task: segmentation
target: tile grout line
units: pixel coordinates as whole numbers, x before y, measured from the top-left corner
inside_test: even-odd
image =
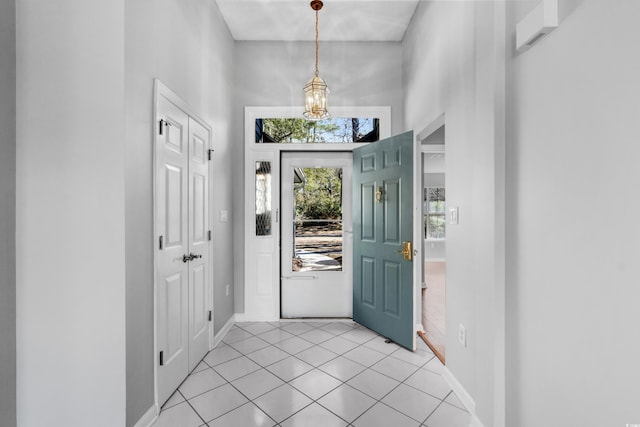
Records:
[[[353,325],[347,322],[336,324],[345,324],[348,329],[339,328],[339,332],[326,327],[334,322],[327,322],[326,325],[312,324],[304,322],[278,322],[278,327],[271,323],[266,323],[272,328],[254,332],[244,328],[242,324],[237,324],[228,332],[243,331],[237,335],[249,334],[239,339],[229,342],[222,340],[223,346],[218,346],[210,351],[227,346],[239,355],[216,364],[205,361],[210,352],[208,352],[192,371],[189,376],[211,369],[223,379],[225,383],[186,399],[183,393],[177,390],[180,395],[189,405],[203,422],[208,426],[208,423],[193,406],[189,400],[228,384],[248,401],[231,409],[211,420],[211,422],[247,404],[251,403],[278,425],[288,420],[315,403],[350,426],[363,416],[379,403],[392,410],[419,422],[416,419],[381,401],[403,384],[412,389],[428,395],[438,400],[438,404],[421,423],[424,424],[451,394],[451,390],[441,399],[405,382],[422,369],[438,374],[425,366],[433,360],[433,354],[429,359],[418,365],[395,356],[403,347],[399,347],[388,353],[380,351],[366,345],[377,339],[384,337],[358,325]],[[259,368],[233,380],[234,382],[263,370],[269,373],[283,383],[252,399],[246,395],[229,380],[218,372],[215,368],[239,358],[244,357],[249,361],[255,364]],[[343,385],[347,386],[373,400],[373,404],[367,407],[365,411],[350,422],[346,420],[321,404],[319,400],[323,398]],[[311,401],[279,422],[262,409],[254,401],[286,384]],[[374,372],[398,382],[393,388],[377,399],[352,385],[347,382],[368,371]],[[339,384],[315,398],[298,389],[290,383],[315,370],[321,372],[337,380]],[[321,367],[341,357],[360,366],[364,369],[344,381],[325,371]],[[311,368],[303,373],[295,376],[286,381],[281,377],[267,368],[292,357],[297,361],[303,363]],[[401,381],[373,368],[377,364],[385,360],[394,360],[408,365],[414,368],[409,375]],[[252,359],[249,355],[269,348],[274,348],[279,350],[287,356],[264,365]],[[310,363],[300,357],[300,354],[315,347],[319,347],[335,355],[319,364]],[[383,356],[371,365],[366,365],[345,355],[359,349],[367,350]],[[356,346],[345,351],[337,352],[321,345],[337,337],[347,340]],[[263,342],[265,346],[246,352],[232,345],[252,338],[256,338]],[[301,350],[295,349],[286,350],[277,345],[296,337],[311,345]],[[271,342],[261,338],[261,335],[277,331],[285,332],[291,336],[276,342]],[[314,343],[302,335],[315,331],[323,332],[332,336]],[[348,336],[342,336],[354,331],[362,331],[373,336],[363,340],[358,337],[359,342]],[[203,362],[206,368],[196,372],[197,367]],[[294,328],[298,324],[306,325],[303,327]],[[261,322],[251,322],[250,326]],[[173,405],[163,410],[176,406]]]
[[[429,395],[439,400],[438,398],[415,388],[405,383],[406,380],[425,366],[433,357],[423,363],[422,365],[418,366],[392,356],[397,351],[402,348],[398,348],[398,349],[386,354],[369,347],[365,345],[379,337],[385,338],[378,334],[378,335],[360,343],[350,340],[350,341],[355,343],[357,346],[341,354],[339,354],[334,358],[327,361],[319,366],[313,366],[313,369],[304,373],[285,382],[312,400],[312,402],[289,416],[284,421],[292,417],[314,403],[316,403],[345,422],[350,425],[365,414],[374,406],[379,403],[384,405],[392,410],[401,414],[401,412],[381,401],[396,389],[402,384]],[[372,368],[372,366],[390,357],[394,359],[412,366],[416,368],[414,371],[402,381],[401,381],[384,395],[378,399],[375,398],[349,384],[347,382],[370,369],[395,381],[399,381],[398,380],[387,375]],[[343,385],[345,385],[373,399],[374,403],[370,406],[361,414],[351,422],[348,421],[336,414],[328,408],[317,401]],[[316,399],[315,399],[299,390],[289,383],[294,380],[301,377],[307,373],[313,371],[315,368],[338,380],[341,384],[331,389]],[[365,369],[351,377],[345,381],[335,377],[329,373],[322,370],[320,367],[333,360],[337,359],[339,357],[344,357],[347,359],[364,367]],[[382,358],[370,366],[364,365],[356,361],[344,356],[347,353],[364,346],[368,350],[385,355]],[[322,343],[330,340],[332,338],[316,343],[311,343],[317,346],[321,346]],[[296,355],[306,350],[302,350],[290,355],[300,360]],[[420,423],[420,421],[405,414],[404,415]],[[300,335],[310,331],[310,329],[299,334]],[[277,377],[283,381],[285,380],[279,377]],[[349,337],[343,338],[349,340]],[[342,334],[349,332],[350,331],[346,331]],[[266,394],[272,391],[274,390],[264,393]],[[440,406],[439,403],[436,408]],[[306,363],[304,360],[301,361]]]

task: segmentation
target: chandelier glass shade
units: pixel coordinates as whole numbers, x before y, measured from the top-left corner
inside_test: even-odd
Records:
[[[315,63],[315,76],[304,86],[305,108],[303,115],[307,120],[323,120],[331,117],[327,109],[329,90],[327,85],[323,79],[319,76],[318,65],[318,12],[323,6],[322,0],[313,0],[310,4],[316,15],[315,51],[316,52]]]

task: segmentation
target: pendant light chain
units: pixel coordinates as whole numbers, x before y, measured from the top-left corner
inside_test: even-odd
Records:
[[[316,56],[315,61],[316,59],[315,75],[317,76],[319,75],[318,60],[318,48],[319,50],[318,37],[319,37],[318,10],[315,11],[316,17],[316,28],[315,26],[316,31],[315,40]]]

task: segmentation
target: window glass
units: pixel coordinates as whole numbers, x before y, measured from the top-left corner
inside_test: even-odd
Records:
[[[294,191],[293,250],[292,271],[342,271],[343,226],[342,219],[342,168],[295,168],[294,173]]]
[[[265,161],[256,161],[255,186],[255,206],[256,210],[255,214],[256,220],[256,236],[270,236],[272,232],[271,229],[271,218],[272,214],[271,203],[271,181],[272,177],[271,170],[271,162]]]
[[[445,239],[446,224],[445,203],[445,188],[441,187],[429,187],[425,189],[425,212],[424,219],[425,239]]]
[[[334,118],[318,121],[308,121],[302,118],[262,118],[256,119],[255,130],[255,143],[352,143],[373,142],[379,140],[379,118]]]

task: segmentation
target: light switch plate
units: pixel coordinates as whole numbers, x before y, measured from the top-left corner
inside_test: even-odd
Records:
[[[220,222],[227,222],[228,220],[228,211],[226,210],[220,210],[219,216],[220,220]]]
[[[451,207],[453,208],[449,208],[449,224],[458,224],[459,222],[459,212],[458,207]]]
[[[467,332],[465,327],[461,324],[459,324],[458,333],[458,340],[460,344],[464,347],[467,347]]]

